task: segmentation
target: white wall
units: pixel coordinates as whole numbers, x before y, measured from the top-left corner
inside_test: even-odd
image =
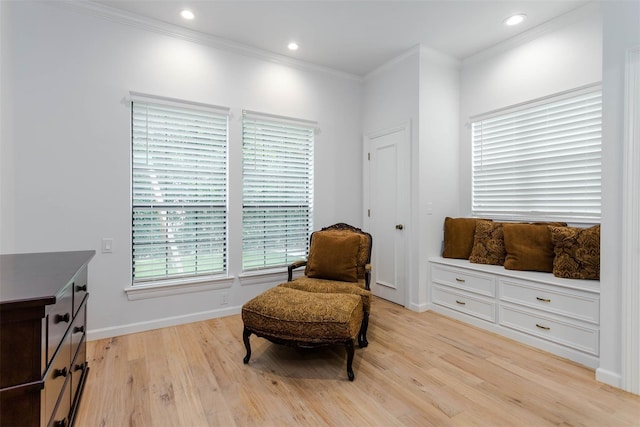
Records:
[[[318,121],[315,155],[315,228],[342,221],[361,226],[361,110],[362,84],[356,79],[262,60],[103,19],[73,7],[43,2],[0,2],[2,13],[2,190],[0,250],[4,253],[95,249],[98,253],[89,266],[91,293],[88,324],[90,339],[237,311],[240,304],[273,283],[258,280],[256,285],[241,285],[236,279],[229,291],[230,305],[222,307],[220,290],[133,301],[129,301],[122,289],[130,285],[130,113],[126,97],[132,91],[231,107],[230,131],[229,274],[237,277],[241,272],[241,139],[241,109],[246,109]],[[114,239],[113,254],[100,254],[100,241],[106,236]],[[284,276],[269,279],[278,282]]]
[[[420,110],[419,161],[414,163],[416,170],[417,193],[419,202],[418,208],[414,211],[415,219],[420,225],[418,237],[414,242],[414,251],[419,254],[416,260],[418,267],[417,275],[411,278],[420,285],[412,299],[416,304],[413,308],[420,312],[428,308],[428,298],[427,291],[430,274],[428,258],[442,253],[443,230],[444,218],[459,210],[459,199],[451,196],[459,193],[459,110],[460,88],[459,61],[422,46],[420,61]]]
[[[601,344],[600,367],[597,371],[597,378],[601,381],[620,387],[627,384],[621,384],[622,364],[622,322],[627,320],[620,317],[622,310],[621,280],[622,274],[621,265],[622,237],[625,232],[622,228],[623,196],[622,185],[625,115],[624,105],[625,59],[626,49],[640,45],[640,2],[607,2],[602,4],[603,28],[603,171],[601,280],[602,285],[601,302]]]
[[[457,143],[458,139],[459,85],[458,62],[447,56],[423,46],[417,46],[372,73],[365,79],[363,117],[363,128],[365,134],[391,127],[410,120],[411,126],[410,170],[411,219],[406,228],[406,235],[409,240],[407,293],[409,292],[408,307],[417,311],[427,310],[428,257],[440,254],[442,225],[447,212],[457,209],[458,198],[450,196],[458,191],[458,157]]]
[[[519,38],[480,53],[463,61],[461,72],[460,131],[460,178],[461,182],[460,201],[461,210],[450,215],[470,216],[471,211],[471,140],[470,117],[600,81],[602,77],[602,32],[600,12],[596,5],[587,5]]]

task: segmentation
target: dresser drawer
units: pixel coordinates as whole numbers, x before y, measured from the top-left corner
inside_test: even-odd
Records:
[[[68,285],[57,298],[56,303],[50,306],[47,311],[47,365],[49,365],[58,347],[66,333],[73,319],[72,308],[72,288]]]
[[[508,327],[523,332],[597,356],[599,352],[599,333],[598,329],[571,323],[526,310],[508,306],[500,305],[499,322],[502,326]]]
[[[84,304],[77,313],[70,330],[71,340],[71,358],[75,357],[80,343],[85,336],[86,330],[86,304]]]
[[[477,293],[486,296],[491,297],[495,297],[495,280],[493,276],[487,275],[469,270],[459,269],[432,264],[431,273],[432,282],[438,284],[450,286],[471,292]]]
[[[464,313],[495,323],[495,305],[492,301],[487,301],[458,292],[452,289],[438,286],[432,286],[432,299],[433,303]]]
[[[62,391],[70,375],[71,349],[71,337],[69,333],[62,342],[50,365],[45,377],[44,394],[44,419],[48,421],[53,413]]]
[[[71,406],[71,396],[70,391],[71,382],[69,378],[65,383],[61,392],[57,407],[55,409],[47,425],[49,427],[69,427],[69,414]]]
[[[80,344],[78,353],[77,353],[73,362],[71,365],[71,382],[72,386],[71,393],[71,402],[75,405],[77,399],[79,399],[80,385],[83,376],[88,371],[88,365],[86,359],[86,339],[83,339]]]
[[[84,299],[88,292],[88,279],[87,268],[85,267],[79,271],[74,279],[73,286],[73,313],[76,313],[80,307]]]
[[[512,281],[508,279],[499,280],[500,300],[524,305],[533,308],[582,320],[595,323],[599,323],[599,296],[582,291],[562,289],[551,285],[539,286],[528,282]]]

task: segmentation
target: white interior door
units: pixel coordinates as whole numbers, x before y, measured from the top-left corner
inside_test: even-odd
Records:
[[[407,275],[408,259],[407,255],[409,208],[409,133],[409,123],[405,125],[389,129],[369,135],[365,138],[365,146],[368,150],[369,180],[369,206],[367,214],[370,230],[373,237],[372,268],[372,292],[377,296],[402,305],[407,305]]]

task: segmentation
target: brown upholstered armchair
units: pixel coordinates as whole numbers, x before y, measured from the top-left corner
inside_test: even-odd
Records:
[[[368,345],[366,335],[371,304],[371,294],[370,289],[372,236],[358,228],[343,223],[339,223],[311,233],[309,255],[307,261],[299,261],[292,264],[288,267],[288,282],[279,286],[311,292],[324,293],[342,293],[359,295],[362,299],[364,314],[361,328],[358,337],[359,346],[364,347]],[[305,266],[305,275],[293,280],[293,270]]]

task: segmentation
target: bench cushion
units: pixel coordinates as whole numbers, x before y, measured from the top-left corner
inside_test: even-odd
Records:
[[[249,301],[242,308],[242,318],[245,327],[260,335],[261,333],[284,340],[314,343],[343,342],[349,339],[355,339],[361,327],[363,316],[362,300],[360,296],[349,294],[315,293],[279,286],[268,290]]]

